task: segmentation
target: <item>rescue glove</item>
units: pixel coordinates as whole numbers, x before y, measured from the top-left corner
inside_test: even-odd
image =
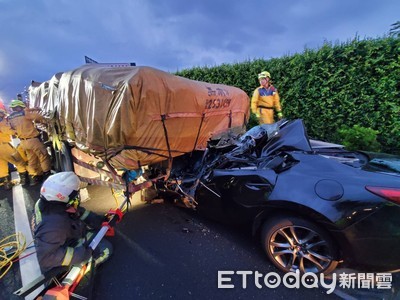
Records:
[[[121,210],[119,209],[115,209],[117,210],[111,210],[107,213],[105,217],[106,221],[103,222],[102,226],[106,226],[108,227],[108,231],[106,232],[106,236],[114,236],[115,234],[115,232],[113,226],[117,223],[118,223],[122,220],[123,214]]]

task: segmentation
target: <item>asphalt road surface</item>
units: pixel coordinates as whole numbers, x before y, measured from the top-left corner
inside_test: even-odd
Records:
[[[133,204],[122,220],[115,228],[115,237],[108,237],[114,247],[114,252],[111,258],[95,272],[92,299],[104,300],[115,299],[288,299],[400,299],[395,290],[400,283],[400,278],[393,276],[393,290],[339,288],[338,284],[331,295],[327,293],[329,288],[318,287],[308,288],[301,284],[298,288],[284,286],[283,281],[277,287],[267,286],[263,279],[267,277],[273,281],[276,273],[283,279],[283,274],[270,264],[263,253],[257,239],[252,238],[248,228],[236,228],[210,221],[199,216],[196,212],[167,203],[150,204],[139,200],[137,195]],[[39,186],[23,188],[19,186],[12,192],[0,192],[0,239],[14,233],[22,216],[18,216],[18,222],[15,221],[15,199],[19,194],[24,200],[28,219],[30,219],[33,205],[39,194]],[[122,197],[114,198],[108,188],[93,186],[88,187],[90,200],[82,204],[87,208],[98,213],[104,213],[119,206]],[[21,271],[24,259],[15,263],[0,281],[0,299],[22,299],[12,293],[22,286]],[[256,282],[255,275],[256,271],[263,276]],[[249,275],[244,276],[240,271],[248,271]],[[230,271],[234,274],[225,273],[218,275],[222,271]],[[223,288],[218,288],[218,281]]]

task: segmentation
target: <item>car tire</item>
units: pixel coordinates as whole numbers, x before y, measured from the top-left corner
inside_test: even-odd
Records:
[[[290,216],[282,216],[266,221],[263,226],[261,235],[263,248],[271,262],[278,268],[285,272],[294,272],[298,270],[302,273],[308,272],[329,274],[335,269],[338,263],[337,258],[338,249],[334,242],[327,232],[319,226],[311,222],[301,218]]]

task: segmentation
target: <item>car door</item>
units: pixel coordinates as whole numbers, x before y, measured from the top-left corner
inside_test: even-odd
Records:
[[[265,208],[268,198],[274,187],[276,180],[276,173],[270,169],[264,169],[251,168],[247,169],[214,170],[212,180],[206,184],[202,183],[197,195],[197,199],[199,203],[199,210],[203,214],[219,221],[239,223],[245,223],[249,221],[261,210]]]

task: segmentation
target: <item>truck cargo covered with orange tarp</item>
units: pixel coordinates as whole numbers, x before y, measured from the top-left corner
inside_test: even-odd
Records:
[[[106,159],[115,169],[134,169],[193,151],[205,149],[208,140],[214,135],[235,127],[243,127],[249,119],[249,99],[246,93],[238,88],[220,84],[214,84],[191,80],[149,67],[127,67],[115,68],[92,64],[88,64],[79,68],[63,73],[56,84],[50,84],[48,95],[50,105],[42,105],[44,112],[53,115],[55,111],[59,122],[61,139],[70,141],[79,149]]]

